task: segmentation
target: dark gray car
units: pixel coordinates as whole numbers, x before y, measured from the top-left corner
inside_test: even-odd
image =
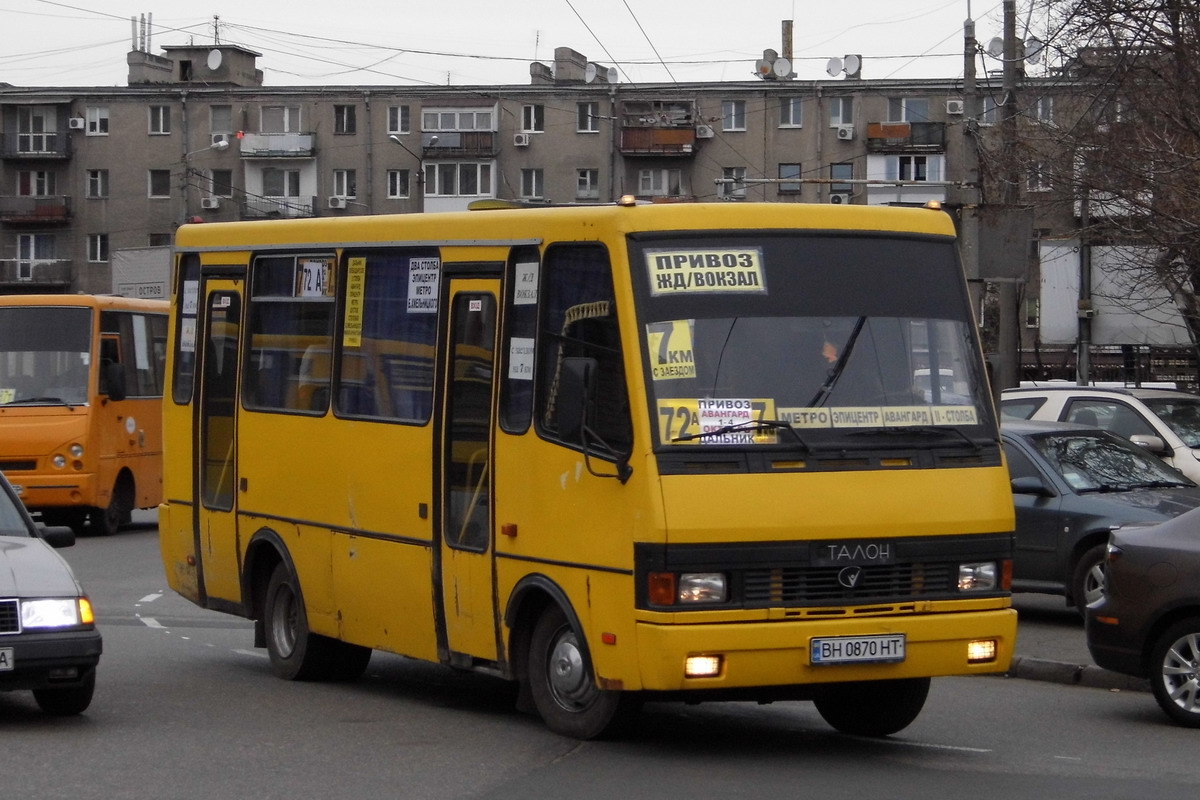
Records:
[[[1096,663],[1103,668],[1148,679],[1160,708],[1174,721],[1192,727],[1200,727],[1200,509],[1157,525],[1127,528],[1113,533],[1108,546],[1103,597],[1088,607],[1086,626],[1088,647]]]
[[[1148,451],[1113,433],[1069,423],[1026,421],[1004,421],[1002,436],[1013,486],[1016,521],[1013,590],[1064,594],[1068,604],[1082,609],[1101,595],[1105,547],[1111,531],[1123,525],[1161,522],[1200,506],[1200,487]]]
[[[66,561],[51,548],[74,545],[75,537],[70,527],[44,528],[36,526],[6,479],[0,474],[0,691],[31,690],[39,707],[49,714],[70,715],[82,713],[90,704],[94,692],[96,667],[102,651],[101,635],[96,629],[91,604]]]

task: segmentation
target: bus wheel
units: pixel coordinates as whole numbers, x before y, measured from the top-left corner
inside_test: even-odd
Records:
[[[528,665],[529,690],[540,715],[551,731],[585,741],[616,732],[628,719],[631,713],[629,702],[620,692],[601,690],[596,685],[592,667],[581,644],[581,639],[559,606],[552,606],[542,614],[532,633]]]
[[[264,619],[266,631],[266,643],[272,670],[277,676],[289,680],[322,680],[330,677],[335,653],[335,641],[313,633],[309,630],[301,592],[298,581],[285,564],[280,563],[275,568],[268,582],[264,606]]]
[[[91,529],[96,534],[108,536],[117,533],[121,525],[130,522],[134,498],[134,488],[132,482],[127,475],[122,475],[117,481],[112,493],[109,504],[104,508],[92,508],[88,516]]]
[[[342,682],[355,682],[363,675],[367,668],[373,652],[371,648],[330,639],[334,646],[330,676],[332,680]]]
[[[876,737],[888,736],[905,728],[915,720],[924,706],[930,686],[930,678],[913,678],[909,679],[853,682],[824,686],[814,700],[817,710],[829,724],[840,732],[854,735]]]

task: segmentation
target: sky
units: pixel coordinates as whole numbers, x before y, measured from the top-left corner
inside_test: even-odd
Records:
[[[963,21],[970,15],[976,22],[976,38],[984,43],[1001,33],[1001,0],[758,0],[744,5],[734,0],[456,0],[418,3],[411,0],[280,0],[229,3],[222,0],[75,0],[0,0],[0,83],[36,87],[125,86],[127,79],[126,55],[140,39],[141,19],[146,18],[150,52],[160,54],[162,45],[212,44],[216,35],[222,43],[240,45],[262,54],[258,61],[266,86],[374,85],[528,85],[530,61],[552,62],[555,47],[567,46],[605,67],[615,67],[622,83],[674,83],[756,80],[756,63],[768,48],[783,54],[783,20],[792,20],[793,71],[798,80],[828,80],[829,59],[861,54],[863,79],[960,77],[963,73]],[[1001,68],[981,55],[977,70]]]

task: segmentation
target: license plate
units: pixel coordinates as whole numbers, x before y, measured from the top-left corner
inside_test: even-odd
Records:
[[[12,485],[15,492],[18,497],[23,497],[25,489],[24,489],[23,485],[13,484]]]
[[[905,660],[906,639],[904,634],[888,634],[882,635],[816,638],[811,641],[811,664],[816,665],[860,663],[901,662]]]
[[[14,668],[14,649],[11,647],[0,648],[0,671],[12,671]]]

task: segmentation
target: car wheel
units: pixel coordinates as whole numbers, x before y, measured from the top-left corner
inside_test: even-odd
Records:
[[[286,565],[281,562],[274,570],[268,582],[264,608],[264,618],[267,648],[272,670],[277,676],[289,680],[324,680],[332,676],[336,651],[336,641],[312,633],[309,629],[299,582]]]
[[[1087,606],[1103,597],[1104,564],[1106,544],[1097,544],[1085,551],[1076,564],[1072,579],[1072,600],[1081,615],[1085,614]]]
[[[887,736],[902,730],[914,721],[924,706],[931,683],[929,678],[870,681],[832,684],[823,687],[813,701],[818,711],[828,724],[843,733],[862,736],[877,737]]]
[[[1200,618],[1189,618],[1171,625],[1155,641],[1150,651],[1150,670],[1151,686],[1156,700],[1165,713],[1177,723],[1190,727],[1200,727]]]
[[[37,689],[33,691],[34,699],[43,712],[57,716],[71,716],[80,714],[88,708],[93,698],[95,686],[95,670],[93,667],[78,684],[72,686]]]
[[[628,720],[632,713],[630,702],[621,692],[601,690],[596,685],[593,670],[580,636],[559,606],[552,606],[545,611],[537,622],[531,637],[528,666],[529,691],[540,715],[551,730],[562,735],[585,740],[594,739],[617,732]]]

